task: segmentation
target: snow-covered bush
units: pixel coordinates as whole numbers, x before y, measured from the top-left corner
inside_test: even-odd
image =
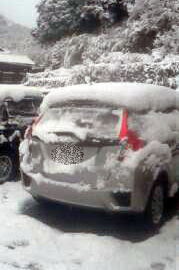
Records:
[[[64,67],[68,68],[75,65],[79,64],[88,63],[92,63],[96,61],[104,52],[106,53],[110,51],[111,45],[111,43],[109,39],[107,34],[93,35],[95,34],[82,34],[80,35],[72,35],[72,37],[67,37],[60,41],[57,41],[54,46],[53,46],[49,49],[48,56],[49,61],[50,59],[49,66],[53,69],[57,68],[56,69],[60,67]]]
[[[103,17],[103,10],[102,6],[98,5],[100,4],[95,3],[91,5],[87,5],[83,6],[80,20],[80,24],[79,26],[81,31],[86,32],[91,32],[95,30],[97,28],[101,26],[101,24]],[[105,17],[108,19],[108,16]],[[95,2],[97,1],[92,1]]]
[[[90,82],[103,82],[114,81],[118,82],[122,81],[137,82],[144,82],[168,86],[176,88],[176,76],[179,69],[179,59],[177,63],[177,60],[175,56],[158,61],[148,55],[132,54],[113,53],[106,56],[102,56],[94,62],[85,63],[80,65],[75,65],[70,68],[66,68],[62,67],[56,70],[52,71],[46,71],[45,73],[33,74],[28,74],[28,80],[26,84],[36,86],[46,86],[51,87],[64,86],[68,85],[85,83]]]
[[[80,20],[88,22],[88,15],[93,14],[95,19],[98,18],[101,25],[101,31],[90,33],[79,33],[79,27],[77,32],[72,35],[66,35],[61,39],[49,44],[44,54],[44,63],[48,69],[45,73],[34,75],[28,75],[27,85],[45,85],[52,87],[91,82],[117,81],[144,82],[169,86],[176,88],[176,78],[179,68],[179,59],[177,55],[179,50],[179,15],[178,17],[179,4],[177,0],[165,0],[161,1],[157,0],[135,0],[137,1],[129,0],[124,1],[116,0],[65,0],[61,1],[57,0],[43,0],[39,5],[39,22],[37,30],[44,40],[44,34],[54,29],[51,21],[52,13],[55,11],[60,19],[57,24],[59,32],[63,28],[67,27],[69,32],[75,25],[80,27]],[[118,5],[121,13],[124,6],[124,12],[128,7],[129,19],[110,28],[106,27],[115,21],[115,13]],[[42,29],[44,25],[48,26],[46,30]],[[61,33],[57,38],[61,38]],[[65,11],[62,10],[66,7]]]
[[[154,42],[154,47],[159,48],[160,48],[163,53],[167,54],[172,52],[176,54],[179,54],[179,23],[178,26],[174,25],[171,30],[163,33],[158,33]]]
[[[167,47],[171,36],[174,41],[177,27],[178,29],[179,23],[179,18],[178,14],[179,10],[179,5],[178,0],[165,0],[161,1],[151,0],[136,0],[134,6],[130,12],[130,18],[128,22],[126,36],[126,46],[132,51],[136,51],[140,52],[142,51],[146,51],[153,48],[163,42],[164,47]],[[175,52],[175,48],[176,40],[175,44],[170,46],[171,49],[174,49],[173,53]],[[157,37],[157,41],[155,41]]]

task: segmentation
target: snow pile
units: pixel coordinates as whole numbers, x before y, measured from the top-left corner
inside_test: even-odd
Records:
[[[163,143],[170,141],[176,142],[176,138],[177,139],[179,140],[179,122],[176,120],[179,119],[179,111],[174,110],[174,111],[167,113],[157,112],[151,111],[146,114],[142,115],[135,114],[129,118],[129,129],[135,131],[142,140],[149,142],[155,140],[159,141]]]
[[[171,154],[171,150],[167,144],[164,144],[157,141],[153,141],[149,143],[143,148],[136,152],[131,155],[130,149],[129,153],[126,156],[125,160],[124,158],[123,166],[131,168],[135,168],[140,165],[143,169],[143,172],[147,171],[146,170],[150,171],[155,172],[156,168],[158,167],[162,167],[163,165],[170,164],[171,158],[172,158]]]
[[[166,144],[163,144],[157,141],[150,142],[147,146],[142,149],[138,151],[137,156],[138,154],[138,164],[140,164],[142,163],[143,172],[147,171],[145,170],[151,171],[154,173],[155,173],[157,168],[159,167],[160,168],[166,165],[169,165],[171,161],[172,158],[171,151],[170,147]]]

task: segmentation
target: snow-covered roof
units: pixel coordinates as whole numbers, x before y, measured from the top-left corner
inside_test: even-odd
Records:
[[[17,102],[21,100],[25,97],[36,96],[42,96],[43,91],[42,90],[41,88],[37,87],[33,87],[21,85],[7,85],[4,84],[0,85],[0,102],[1,102],[7,98],[9,98]]]
[[[43,102],[41,106],[41,111],[45,110],[49,107],[51,107],[55,104],[64,102],[72,100],[89,100],[102,102],[115,104],[121,107],[125,107],[136,111],[153,110],[159,110],[164,111],[164,110],[177,107],[179,110],[179,93],[171,89],[166,87],[153,85],[149,84],[133,83],[97,83],[99,84],[87,85],[77,85],[60,88],[54,90],[47,95]]]
[[[28,56],[24,55],[19,55],[8,53],[0,53],[0,63],[18,64],[23,65],[33,65],[35,64]]]

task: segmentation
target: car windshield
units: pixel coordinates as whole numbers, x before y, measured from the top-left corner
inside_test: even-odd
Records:
[[[7,101],[7,106],[9,115],[12,116],[18,116],[16,115],[25,116],[35,116],[37,115],[37,111],[40,105],[41,101],[41,99],[39,98],[26,98],[28,99],[24,99],[18,102],[10,101],[12,100]]]
[[[74,129],[80,129],[87,133],[88,137],[97,138],[105,138],[116,139],[119,132],[120,126],[120,112],[122,111],[112,106],[107,105],[103,104],[87,104],[77,105],[75,104],[74,106],[70,105],[64,105],[59,108],[50,108],[46,113],[46,117],[45,117],[48,122],[47,126],[54,126],[60,131],[63,126],[67,126],[68,132],[70,125]],[[50,122],[53,123],[52,125],[49,125]],[[54,125],[54,121],[56,124]],[[64,132],[64,127],[63,130]]]

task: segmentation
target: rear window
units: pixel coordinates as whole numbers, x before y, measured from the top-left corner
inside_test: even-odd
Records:
[[[45,121],[52,122],[55,127],[55,131],[57,131],[57,125],[59,133],[62,126],[72,126],[74,130],[76,126],[79,130],[79,128],[85,130],[87,133],[88,137],[95,138],[105,138],[116,139],[120,129],[120,118],[121,110],[115,108],[111,106],[102,104],[94,105],[76,105],[75,106],[69,105],[63,106],[60,108],[51,108],[46,112],[45,117]],[[58,124],[54,125],[54,124],[55,121]],[[64,127],[63,130],[64,132]]]

